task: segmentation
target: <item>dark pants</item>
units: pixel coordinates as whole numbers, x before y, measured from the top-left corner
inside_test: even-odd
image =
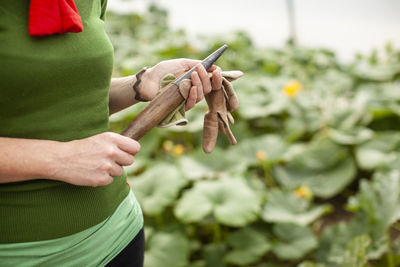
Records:
[[[131,242],[114,258],[105,266],[107,267],[142,267],[143,265],[145,245],[144,230],[142,228]]]

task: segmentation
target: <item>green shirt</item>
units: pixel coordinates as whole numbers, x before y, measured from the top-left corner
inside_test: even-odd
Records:
[[[0,0],[0,137],[7,137],[66,141],[88,137],[108,130],[108,95],[113,65],[113,48],[104,30],[104,13],[106,0],[74,0],[82,18],[84,29],[82,33],[70,33],[45,37],[32,37],[28,35],[29,0]],[[112,214],[128,193],[129,189],[124,177],[116,178],[111,185],[96,188],[76,186],[62,182],[39,179],[14,183],[0,184],[0,243],[15,243],[54,239],[73,234],[98,224]]]

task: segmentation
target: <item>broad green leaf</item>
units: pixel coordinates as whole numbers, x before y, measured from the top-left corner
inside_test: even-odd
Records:
[[[348,245],[343,258],[343,267],[363,267],[367,266],[368,261],[367,252],[367,247],[370,245],[371,241],[370,237],[367,235],[362,235],[354,238]]]
[[[262,118],[272,114],[278,114],[284,111],[287,104],[287,97],[281,92],[285,81],[284,79],[274,79],[263,77],[254,77],[251,75],[246,75],[235,83],[235,88],[241,88],[241,90],[237,90],[238,96],[240,100],[239,113],[243,118],[248,119]]]
[[[317,138],[303,147],[303,150],[299,150],[297,155],[290,160],[290,164],[294,165],[296,167],[300,168],[305,167],[312,170],[319,171],[324,170],[328,168],[336,166],[338,162],[342,161],[344,159],[348,156],[347,150],[343,147],[335,143],[327,137],[320,137],[322,138]]]
[[[144,267],[149,267],[170,266],[183,267],[187,266],[189,258],[190,249],[188,240],[183,234],[175,232],[176,233],[158,232],[153,234],[147,246],[148,248],[145,253],[144,262]]]
[[[228,238],[228,244],[233,247],[233,250],[227,253],[224,259],[229,263],[241,266],[247,266],[256,262],[260,260],[263,255],[271,249],[271,245],[268,239],[260,232],[248,227],[245,227],[235,232],[230,234]]]
[[[199,181],[195,183],[194,187],[186,191],[183,196],[179,200],[175,208],[174,212],[177,218],[184,222],[188,223],[199,222],[204,219],[207,215],[213,215],[218,222],[230,226],[244,226],[253,221],[258,217],[260,210],[260,198],[241,178],[224,178],[223,179],[207,181]]]
[[[280,224],[274,224],[273,231],[276,236],[278,240],[276,244],[273,245],[272,250],[280,259],[289,260],[293,260],[300,259],[312,250],[317,247],[317,240],[310,229],[309,227],[293,224],[289,224],[284,223]]]
[[[307,261],[303,262],[296,267],[326,267],[326,265],[325,264],[310,262],[311,261]]]
[[[350,130],[341,130],[331,129],[329,130],[329,134],[330,138],[339,144],[348,145],[352,145],[359,144],[366,141],[367,140],[371,139],[373,135],[373,131],[369,129],[360,127],[356,127]]]
[[[252,265],[250,266],[259,267],[281,267],[282,265],[281,263],[267,262],[269,263],[263,262],[261,263],[256,265]]]
[[[373,93],[361,89],[359,92],[353,92],[346,90],[345,91],[332,94],[326,100],[329,104],[323,109],[326,114],[326,119],[329,126],[335,129],[340,129],[341,134],[338,138],[344,137],[344,141],[358,141],[366,137],[367,133],[361,134],[356,128],[365,129],[359,125],[365,125],[371,121],[371,117],[367,110],[367,106],[374,97]]]
[[[234,147],[229,150],[230,155],[232,153],[239,154],[244,162],[245,160],[248,165],[252,165],[259,164],[261,160],[272,164],[277,162],[281,160],[283,156],[287,149],[288,145],[284,142],[282,138],[277,135],[264,135],[259,137],[243,140]],[[261,153],[264,159],[257,158],[257,154],[259,154]]]
[[[196,261],[191,261],[190,263],[190,267],[206,267],[206,264],[204,260],[194,260]]]
[[[207,154],[200,150],[189,156],[184,156],[180,158],[179,164],[183,174],[189,179],[196,179],[218,177],[225,173],[229,173],[242,172],[247,168],[246,163],[241,159],[241,155],[238,153],[229,153],[219,148],[215,148],[211,154]]]
[[[371,245],[368,247],[367,254],[368,259],[376,259],[382,256],[387,248],[387,237],[386,233],[391,225],[400,218],[400,175],[398,170],[394,169],[384,171],[376,172],[371,181],[362,180],[360,184],[360,190],[355,196],[350,198],[348,206],[350,209],[356,212],[355,216],[348,224],[340,223],[336,226],[330,227],[324,231],[318,255],[319,259],[338,264],[343,264],[344,247],[356,236],[368,234],[371,239]]]
[[[356,158],[359,165],[362,169],[367,170],[372,170],[380,166],[384,165],[388,163],[397,157],[399,157],[400,149],[400,134],[397,132],[379,132],[375,134],[374,138],[356,148]]]
[[[266,205],[265,205],[261,216],[266,222],[283,223],[293,223],[303,225],[309,224],[326,213],[332,210],[329,205],[311,206],[310,201],[304,198],[300,198],[295,195],[294,192],[284,192],[276,189],[268,192]]]
[[[144,212],[146,215],[153,216],[162,213],[165,208],[173,203],[177,197],[180,190],[187,184],[187,180],[183,177],[176,167],[163,163],[156,163],[142,174],[131,179],[132,186]]]
[[[361,212],[357,212],[353,218],[348,222],[341,222],[335,225],[327,227],[322,234],[316,255],[319,262],[324,262],[333,266],[342,266],[347,245],[356,237],[362,235],[368,235],[371,239],[371,244],[367,250],[367,255],[368,259],[376,259],[382,256],[387,247],[386,230],[382,223],[370,221],[365,213]]]
[[[329,198],[339,193],[354,179],[356,172],[356,167],[346,148],[340,146],[325,138],[313,142],[302,151],[296,153],[286,165],[278,165],[273,168],[275,176],[279,183],[289,189],[294,189],[303,185],[307,185],[316,196],[323,198]]]
[[[355,211],[361,210],[367,214],[372,222],[378,222],[384,225],[384,227],[388,227],[393,223],[400,219],[400,172],[396,169],[391,171],[375,173],[372,181],[362,180],[360,184],[360,191],[349,200],[349,208]]]
[[[370,66],[362,65],[360,68],[356,69],[356,74],[361,78],[367,80],[379,82],[386,81],[393,79],[400,71],[400,63],[392,65],[380,65],[376,66],[368,65]]]
[[[203,252],[203,257],[205,261],[205,267],[214,267],[216,266],[221,267],[225,267],[226,265],[224,261],[224,256],[226,253],[227,248],[225,243],[217,243],[215,244],[209,244],[204,247]]]

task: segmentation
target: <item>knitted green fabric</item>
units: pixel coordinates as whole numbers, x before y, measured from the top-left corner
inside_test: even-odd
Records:
[[[108,130],[108,94],[113,64],[113,48],[104,30],[104,13],[106,0],[74,0],[82,18],[84,29],[82,33],[70,33],[45,37],[29,37],[28,29],[29,0],[1,0],[0,5],[0,137],[7,137],[66,141],[88,137]],[[88,228],[99,223],[108,217],[128,194],[129,188],[124,177],[116,178],[111,185],[96,188],[75,186],[70,184],[42,179],[15,183],[0,184],[0,243],[11,243],[44,240],[66,236]]]

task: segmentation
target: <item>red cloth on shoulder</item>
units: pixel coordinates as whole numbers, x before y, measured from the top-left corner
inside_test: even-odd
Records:
[[[62,34],[66,32],[73,32],[75,33],[83,31],[83,26],[81,18],[73,0],[30,0],[29,19],[29,34],[32,36],[41,36],[57,34]]]

